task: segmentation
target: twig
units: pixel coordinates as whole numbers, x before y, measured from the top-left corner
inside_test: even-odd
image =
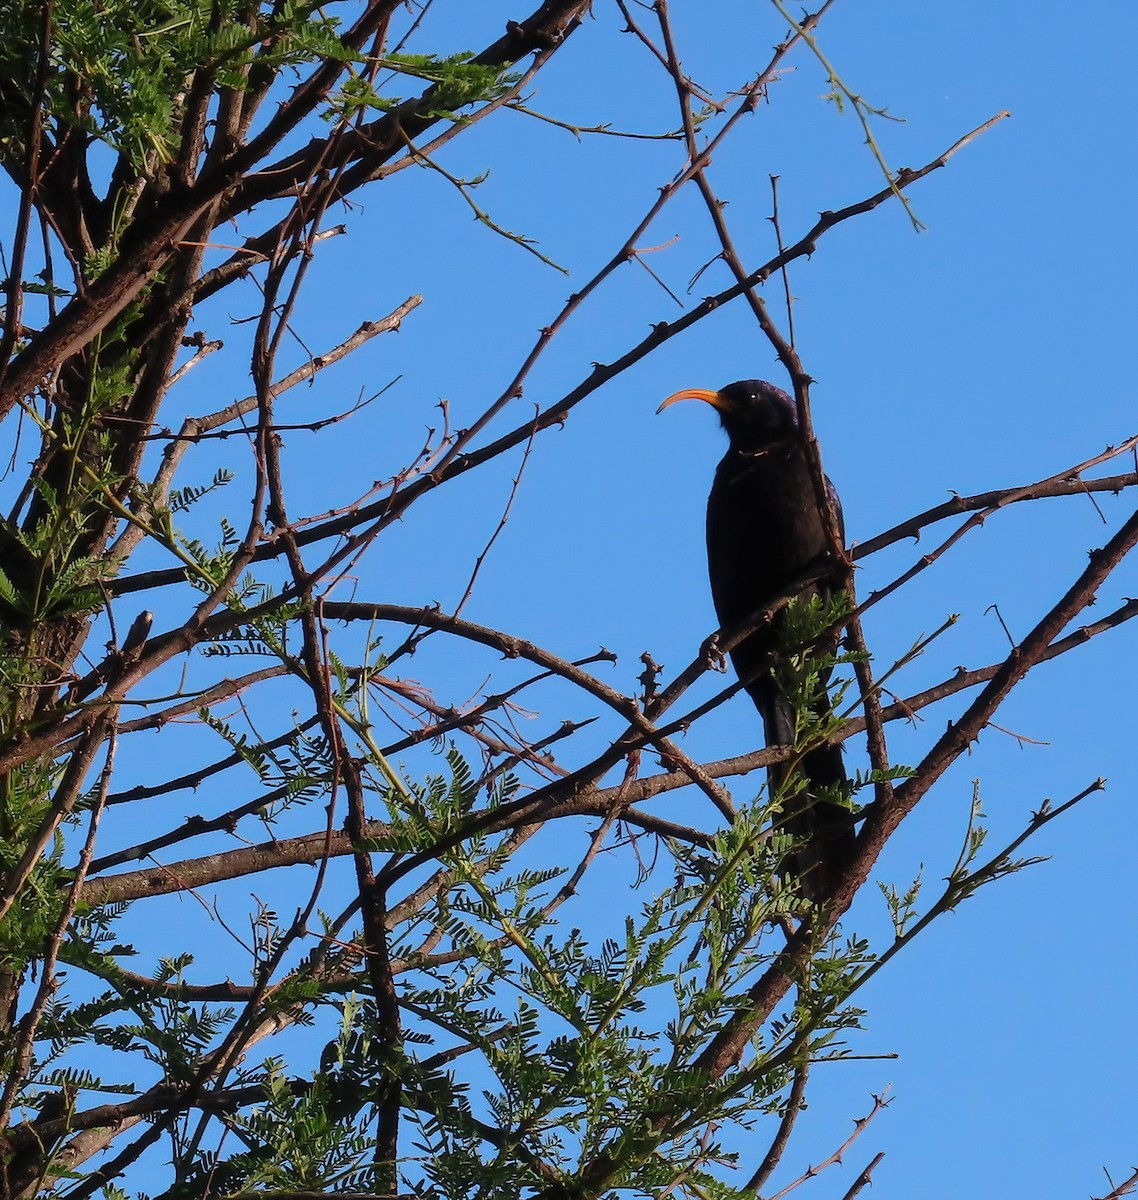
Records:
[[[778,205],[778,184],[779,176],[773,174],[769,176],[772,194],[772,215],[770,219],[773,223],[778,251],[781,255],[785,248],[782,235]],[[780,272],[783,282],[787,316],[788,339],[791,347],[795,349],[795,334],[793,320],[793,298],[791,294],[788,267],[784,264]]]
[[[806,1086],[809,1075],[809,1062],[805,1061],[795,1068],[791,1086],[777,1132],[760,1166],[744,1186],[743,1191],[752,1192],[757,1196],[780,1162],[788,1144],[796,1121],[803,1108]]]
[[[797,1179],[771,1196],[768,1200],[780,1200],[808,1180],[815,1177],[828,1167],[842,1163],[844,1154],[862,1134],[870,1123],[891,1102],[887,1097],[888,1089],[879,1096],[874,1094],[872,1110],[864,1116],[855,1120],[854,1129],[851,1133],[833,1153],[816,1165],[810,1167]],[[871,1170],[882,1156],[878,1155],[867,1170]]]

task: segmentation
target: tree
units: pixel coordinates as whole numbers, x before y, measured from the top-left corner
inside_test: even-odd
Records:
[[[535,81],[589,68],[589,41],[608,20],[583,0],[548,0],[476,51],[455,51],[450,30],[386,0],[357,5],[43,2],[8,4],[0,31],[3,163],[16,195],[8,234],[0,394],[12,448],[0,552],[3,623],[3,953],[5,1197],[52,1187],[73,1200],[129,1188],[160,1195],[440,1195],[763,1194],[805,1103],[811,1064],[849,1056],[860,992],[935,918],[1024,863],[1022,843],[1102,785],[1041,808],[995,853],[985,846],[979,798],[946,884],[884,884],[892,933],[871,942],[845,917],[893,834],[1035,669],[1130,621],[1134,600],[1085,617],[1138,540],[1138,516],[1114,517],[1106,543],[1066,571],[1010,649],[983,667],[939,675],[925,654],[952,622],[884,660],[862,631],[867,620],[994,515],[1047,498],[1110,494],[1133,487],[1132,439],[1021,484],[958,497],[899,521],[847,552],[832,521],[832,557],[849,575],[846,593],[829,605],[789,605],[781,666],[798,690],[798,742],[722,758],[692,752],[740,688],[713,668],[748,629],[786,607],[786,596],[739,629],[684,628],[688,665],[665,671],[646,647],[642,672],[536,638],[518,611],[474,617],[486,562],[532,473],[533,452],[628,373],[733,304],[776,353],[811,430],[811,368],[793,331],[792,274],[834,231],[884,206],[910,206],[910,193],[1005,115],[994,115],[912,169],[890,167],[878,131],[885,116],[847,85],[819,39],[833,0],[800,17],[774,0],[766,64],[713,91],[687,73],[669,5],[617,6],[629,33],[623,46],[674,106],[670,127],[586,126],[537,102]],[[660,189],[595,264],[577,260],[568,301],[523,312],[497,336],[520,365],[494,390],[474,374],[478,408],[430,399],[429,361],[411,358],[396,379],[367,359],[354,400],[322,388],[448,294],[454,321],[479,308],[488,267],[453,260],[431,281],[433,228],[421,229],[421,187],[448,186],[491,243],[556,280],[556,254],[487,208],[461,147],[503,122],[503,169],[532,173],[532,139],[607,139],[659,166]],[[759,259],[740,238],[710,169],[796,64],[821,66],[831,100],[858,120],[880,178],[810,221],[774,214],[775,247]],[[779,804],[750,773],[829,738],[848,744],[860,830],[857,858],[830,896],[810,904],[780,872]],[[612,330],[583,375],[572,323],[628,265],[644,267],[656,323]],[[676,265],[657,270],[658,217],[681,197],[698,199],[711,237],[702,301],[675,296]],[[881,552],[948,520],[952,531],[898,572],[869,572]],[[893,725],[947,699],[951,721],[890,751]],[[327,259],[339,263],[342,306],[311,307],[304,287]],[[533,553],[525,586],[541,597],[570,569]],[[834,667],[845,681],[832,719],[814,716],[817,680]],[[703,572],[701,547],[674,545],[677,570]],[[162,924],[160,961],[132,950]],[[585,172],[586,188],[624,202],[617,187]],[[410,269],[427,278],[415,291],[391,292]],[[249,887],[255,896],[239,930],[233,912]]]

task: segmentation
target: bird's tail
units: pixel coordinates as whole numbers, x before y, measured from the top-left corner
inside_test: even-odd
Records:
[[[816,902],[831,894],[856,849],[852,813],[844,805],[820,797],[837,789],[844,789],[848,782],[840,745],[827,743],[811,748],[798,760],[771,764],[767,771],[770,795],[784,794],[780,828],[793,839],[794,846],[785,859],[786,873],[798,882],[803,896]],[[762,695],[751,694],[763,716],[768,746],[793,744],[795,736],[794,709],[785,696],[772,689],[762,689]],[[824,697],[818,716],[828,715],[828,702]]]

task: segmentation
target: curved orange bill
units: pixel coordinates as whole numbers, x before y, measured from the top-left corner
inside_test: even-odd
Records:
[[[663,401],[657,410],[657,414],[676,402],[687,399],[695,399],[705,401],[720,410],[726,410],[728,406],[716,391],[698,388],[687,388],[673,394]]]

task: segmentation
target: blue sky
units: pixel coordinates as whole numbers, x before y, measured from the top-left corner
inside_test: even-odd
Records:
[[[1138,10],[1115,2],[1086,15],[1067,5],[845,3],[828,16],[818,38],[850,87],[907,122],[874,126],[891,165],[921,165],[1005,107],[1013,115],[911,191],[922,234],[894,204],[836,230],[791,274],[800,350],[818,383],[812,395],[827,468],[842,492],[850,537],[862,539],[949,495],[1042,478],[1134,433],[1135,278],[1132,69]],[[810,1195],[840,1195],[862,1164],[884,1149],[873,1187],[875,1197],[1080,1196],[1107,1190],[1101,1167],[1123,1174],[1133,1160],[1133,1087],[1138,1051],[1133,1015],[1135,890],[1134,633],[1124,629],[1039,672],[997,719],[1041,746],[990,730],[908,821],[880,865],[880,877],[904,884],[922,865],[931,888],[954,861],[977,778],[997,847],[1049,796],[1060,802],[1103,774],[1110,788],[1043,832],[1034,849],[1051,860],[982,894],[933,928],[860,998],[869,1012],[857,1053],[898,1053],[899,1059],[820,1068],[801,1136],[784,1164],[787,1176],[830,1151],[887,1082],[896,1099],[849,1154],[844,1180],[814,1183]],[[542,438],[470,613],[576,656],[602,643],[622,653],[616,676],[628,686],[642,648],[678,668],[714,624],[703,575],[703,500],[723,441],[710,412],[686,405],[654,420],[657,401],[681,385],[714,386],[751,374],[782,380],[773,356],[741,307],[710,319],[586,401],[562,431]],[[479,200],[506,228],[523,230],[574,272],[568,283],[479,228],[464,230],[460,203],[437,178],[418,180],[426,223],[452,208],[457,221],[409,251],[405,286],[427,291],[423,311],[400,333],[400,356],[422,355],[411,381],[420,411],[434,393],[471,412],[502,387],[537,328],[616,246],[679,162],[675,147],[595,139],[580,147],[554,131],[501,124],[456,141],[446,165],[468,175],[492,166]],[[990,604],[1021,637],[1109,535],[1089,501],[1071,499],[999,515],[867,626],[881,662],[957,611],[961,621],[906,679],[926,680],[999,657],[1006,640]],[[818,211],[854,201],[881,185],[855,121],[823,102],[824,78],[805,52],[710,169],[748,262],[772,253],[768,174],[779,174],[785,237],[796,238]],[[675,123],[667,84],[601,5],[542,83],[533,104],[572,122],[661,130]],[[548,401],[679,309],[635,264],[582,313],[531,382],[530,397]],[[765,57],[778,29],[766,4],[674,5],[684,66],[716,91],[741,83]],[[648,260],[676,292],[714,251],[697,196],[679,196],[645,241],[681,240]],[[754,714],[742,699],[691,740],[707,755],[753,746]],[[862,592],[896,574],[937,540],[934,531],[865,568]],[[406,547],[408,595],[454,596],[416,550]],[[894,731],[896,757],[931,741],[955,708],[934,707],[915,735]],[[867,894],[846,921],[849,928],[881,932],[882,902]],[[1132,565],[1103,590],[1098,613],[1138,590]],[[401,264],[381,232],[386,301],[397,301]],[[438,537],[460,539],[452,505],[438,502]],[[1130,511],[1126,498],[1100,502],[1112,527]],[[711,268],[693,295],[722,286],[726,275]],[[358,256],[363,234],[337,251]]]
[[[1133,52],[1138,8],[1113,0],[1084,13],[1072,6],[843,0],[817,34],[848,86],[906,121],[874,125],[890,165],[921,166],[1003,108],[1013,115],[911,190],[921,234],[894,203],[834,230],[791,273],[799,351],[816,382],[812,403],[827,469],[842,494],[849,537],[860,541],[949,496],[1043,478],[1136,432]],[[955,860],[977,778],[996,847],[1015,834],[1046,796],[1062,802],[1102,774],[1110,788],[1045,830],[1033,847],[1051,860],[981,894],[929,931],[859,998],[869,1012],[855,1052],[900,1056],[821,1068],[782,1182],[832,1150],[887,1083],[896,1098],[850,1152],[841,1183],[827,1177],[799,1194],[837,1197],[879,1149],[874,1198],[982,1196],[1072,1197],[1107,1191],[1102,1166],[1122,1177],[1134,1162],[1135,994],[1135,631],[1123,628],[1037,673],[996,718],[1030,743],[991,729],[921,804],[879,863],[879,877],[904,885],[922,868],[931,888]],[[308,345],[323,349],[415,292],[425,299],[396,338],[382,338],[290,401],[297,421],[402,377],[361,419],[286,446],[294,512],[327,508],[402,464],[445,397],[461,427],[504,388],[541,327],[615,249],[683,159],[676,143],[585,138],[506,112],[452,142],[439,161],[458,176],[492,171],[476,197],[500,225],[532,236],[571,276],[567,279],[476,223],[442,176],[412,168],[363,193],[346,236],[324,244],[296,321]],[[741,376],[786,379],[742,306],[719,312],[585,400],[563,428],[538,439],[507,527],[492,550],[466,615],[520,633],[572,659],[604,645],[621,655],[607,679],[631,691],[643,649],[674,671],[689,660],[714,624],[703,561],[703,502],[724,441],[710,413],[693,404],[653,417],[658,401],[681,386],[716,387]],[[1017,637],[1030,629],[1131,509],[1128,496],[1100,500],[1062,499],[1000,514],[866,623],[870,644],[885,665],[955,612],[960,622],[904,677],[904,692],[1000,657],[1007,644],[992,603]],[[816,60],[801,48],[768,99],[716,157],[710,171],[745,259],[755,265],[773,254],[768,175],[778,174],[785,240],[796,240],[817,215],[876,192],[882,180],[852,115],[834,111]],[[452,608],[508,494],[517,457],[424,501],[380,546],[361,580],[361,596]],[[568,122],[659,132],[677,124],[668,80],[602,1],[543,76],[531,104]],[[491,432],[513,427],[530,402],[549,403],[681,309],[642,269],[630,263],[578,314],[530,379],[525,398]],[[773,7],[761,2],[677,3],[673,14],[686,70],[715,93],[743,85],[782,31]],[[687,281],[716,251],[695,192],[677,197],[645,238],[650,266],[688,304],[728,282],[714,264],[686,297]],[[425,21],[420,47],[442,52],[485,45],[517,11],[493,2]],[[691,732],[686,748],[713,758],[756,747],[756,714],[741,698]],[[895,758],[911,762],[961,706],[955,701],[926,710],[921,728],[892,730]],[[858,584],[865,595],[937,542],[937,530],[869,561]],[[447,662],[441,646],[425,648],[420,674],[441,671],[457,701],[479,687],[485,663]],[[221,355],[198,368],[183,405],[196,412],[209,388],[243,391]],[[885,907],[867,888],[845,925],[880,937]],[[1135,567],[1127,564],[1100,595],[1097,616],[1138,590]],[[219,326],[237,313],[228,301],[201,316]],[[759,787],[755,778],[733,783],[744,800]],[[207,479],[212,448],[195,459]]]

